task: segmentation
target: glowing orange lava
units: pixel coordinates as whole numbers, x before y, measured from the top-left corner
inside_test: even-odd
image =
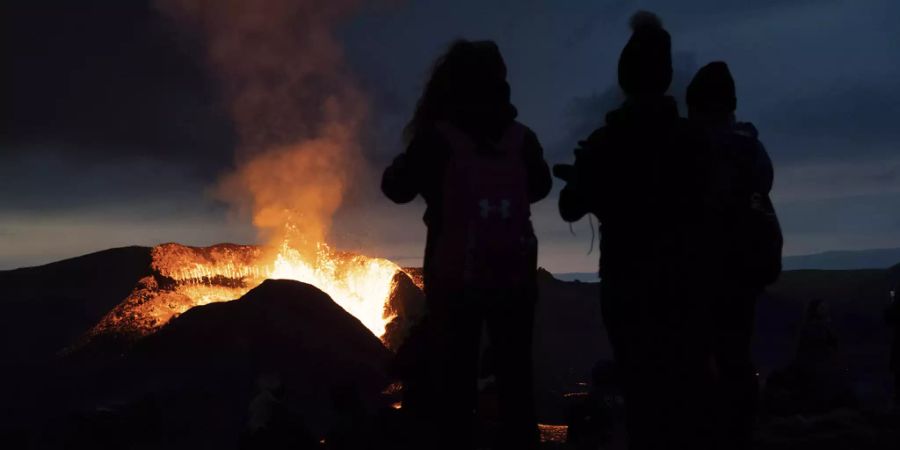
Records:
[[[385,327],[393,318],[389,313],[386,305],[392,290],[392,279],[401,268],[389,260],[358,255],[340,255],[330,250],[326,244],[318,244],[315,261],[307,261],[298,250],[292,248],[285,242],[277,255],[271,270],[266,278],[295,280],[314,285],[327,294],[344,309],[358,319],[374,334],[379,337],[384,335]]]
[[[154,274],[141,280],[128,298],[107,314],[92,330],[93,335],[111,332],[128,335],[143,336],[149,334],[192,307],[213,303],[238,299],[266,279],[290,279],[313,285],[327,294],[339,305],[356,318],[376,336],[383,337],[386,325],[395,317],[388,306],[396,273],[402,269],[389,260],[335,251],[323,243],[318,244],[312,256],[292,247],[286,239],[279,248],[270,250],[255,246],[223,244],[202,248],[172,243],[159,245],[152,249],[152,267]]]

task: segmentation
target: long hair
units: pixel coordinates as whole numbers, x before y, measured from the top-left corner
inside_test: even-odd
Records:
[[[434,62],[427,82],[411,119],[404,128],[403,138],[408,144],[427,124],[442,120],[447,120],[463,127],[470,125],[481,127],[490,127],[503,124],[515,118],[516,112],[509,100],[509,87],[506,81],[506,67],[497,45],[491,41],[477,41],[457,40],[450,45],[447,51]]]

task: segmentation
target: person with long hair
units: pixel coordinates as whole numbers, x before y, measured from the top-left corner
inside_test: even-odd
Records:
[[[511,102],[505,63],[495,42],[458,40],[436,62],[415,111],[403,133],[407,147],[384,172],[381,189],[395,203],[408,203],[421,194],[426,203],[425,221],[427,235],[423,267],[427,308],[425,330],[428,342],[429,373],[434,382],[433,397],[425,414],[432,419],[437,431],[432,443],[439,448],[465,449],[473,446],[473,413],[477,398],[476,384],[482,328],[486,329],[495,359],[500,424],[496,448],[536,449],[538,438],[533,401],[531,346],[536,290],[537,241],[530,220],[530,204],[547,196],[553,183],[535,132],[516,121],[517,111]]]

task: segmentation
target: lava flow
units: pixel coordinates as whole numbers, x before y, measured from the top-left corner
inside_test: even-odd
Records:
[[[172,243],[159,245],[152,249],[152,265],[153,275],[143,278],[128,298],[107,314],[92,330],[91,335],[112,333],[137,337],[148,335],[192,307],[237,299],[266,279],[292,279],[313,285],[327,294],[346,311],[354,316],[376,336],[384,337],[386,325],[395,317],[388,304],[399,267],[389,260],[334,251],[325,244],[318,244],[313,255],[307,256],[284,241],[280,248],[270,251],[258,246],[223,244],[201,248]]]

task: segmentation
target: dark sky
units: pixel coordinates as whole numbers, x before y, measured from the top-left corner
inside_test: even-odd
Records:
[[[695,69],[712,60],[727,60],[738,84],[738,118],[755,123],[776,165],[775,199],[786,233],[787,254],[900,246],[900,27],[900,3],[893,0],[828,0],[552,1],[409,0],[367,7],[338,31],[349,63],[372,102],[372,129],[364,143],[372,172],[363,178],[338,216],[334,242],[413,265],[423,249],[422,203],[397,207],[374,193],[378,169],[400,150],[400,129],[411,111],[430,63],[453,38],[496,39],[505,56],[520,119],[537,131],[550,162],[569,161],[573,144],[603,119],[604,112],[621,100],[615,81],[615,62],[628,34],[627,19],[638,8],[658,12],[673,37],[676,71],[672,94],[679,98]],[[0,145],[0,269],[46,262],[114,246],[175,241],[197,245],[257,239],[251,226],[209,195],[210,186],[232,166],[236,138],[215,81],[205,67],[199,42],[184,33],[146,1],[5,1],[0,12],[4,67]],[[586,255],[591,236],[587,223],[576,224],[574,238],[555,214],[556,193],[535,207],[535,222],[543,244],[542,263],[555,271],[592,271],[597,254]]]

